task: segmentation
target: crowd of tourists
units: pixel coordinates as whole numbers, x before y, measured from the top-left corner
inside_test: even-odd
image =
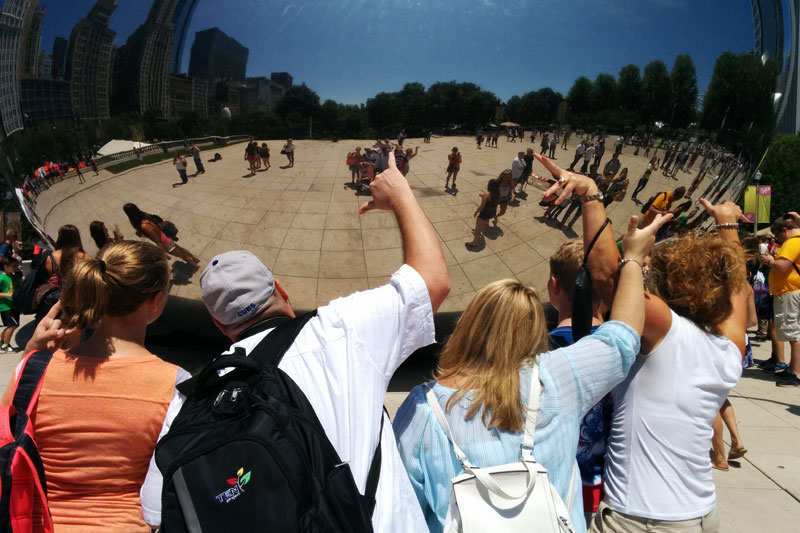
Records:
[[[99,250],[93,258],[84,251],[77,227],[61,227],[53,252],[43,251],[36,266],[48,286],[36,303],[37,326],[2,400],[27,413],[43,467],[38,483],[48,489],[25,511],[38,528],[54,524],[57,532],[216,531],[226,530],[447,531],[469,523],[500,529],[515,516],[554,518],[564,531],[719,531],[712,470],[746,453],[727,398],[752,356],[746,329],[764,321],[762,334],[791,344],[790,362],[777,349],[763,370],[779,373],[778,385],[798,386],[800,377],[800,215],[793,213],[773,223],[774,242],[739,242],[740,208],[733,203],[700,200],[694,225],[674,226],[687,189],[680,187],[650,202],[642,217],[632,217],[625,228],[613,228],[605,209],[629,185],[618,147],[599,174],[598,148],[590,141],[567,169],[531,149],[521,152],[480,196],[473,248],[490,222],[503,216],[514,195],[523,195],[537,160],[552,178],[543,200],[551,217],[566,207],[582,218],[583,238],[565,242],[550,256],[547,295],[559,318],[549,332],[541,294],[516,280],[499,280],[482,287],[468,304],[443,347],[432,381],[413,387],[392,422],[382,406],[390,378],[411,353],[436,341],[434,315],[451,291],[443,245],[404,177],[417,150],[403,146],[403,131],[395,144],[387,139],[347,154],[353,187],[372,196],[359,211],[388,210],[396,217],[403,243],[403,262],[386,285],[340,298],[306,315],[296,316],[289,295],[267,266],[245,249],[214,256],[200,274],[201,297],[217,328],[232,342],[230,348],[196,376],[159,359],[145,347],[145,329],[162,314],[169,290],[169,253],[199,269],[200,259],[179,246],[175,226],[128,203],[123,209],[140,241],[125,240],[119,229],[94,221],[89,231]],[[5,326],[0,349],[8,347],[18,315],[6,313],[16,281],[18,236],[8,233],[1,248],[0,313]],[[446,189],[455,189],[462,156],[455,146],[448,155]],[[42,387],[18,405],[20,382],[38,369]],[[545,512],[526,503],[548,497],[555,503]],[[727,455],[722,437],[724,422],[733,436]],[[509,488],[502,479],[511,471],[523,482]],[[560,142],[556,134],[542,141],[542,153]],[[520,513],[496,511],[501,499]],[[739,166],[709,157],[732,173]],[[768,286],[774,312],[768,313],[764,288]],[[571,171],[582,158],[584,173]],[[654,154],[647,176],[659,163]]]

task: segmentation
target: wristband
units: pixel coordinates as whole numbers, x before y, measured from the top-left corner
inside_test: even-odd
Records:
[[[715,224],[715,228],[718,230],[723,229],[738,229],[739,225],[736,221],[731,223],[727,223]]]

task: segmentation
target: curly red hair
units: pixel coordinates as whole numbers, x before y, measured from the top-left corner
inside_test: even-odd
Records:
[[[701,237],[689,234],[654,250],[651,262],[651,275],[647,281],[648,290],[665,301],[674,312],[691,320],[701,327],[712,329],[726,319],[733,311],[732,296],[748,287],[742,249],[738,244],[721,238],[717,233]]]

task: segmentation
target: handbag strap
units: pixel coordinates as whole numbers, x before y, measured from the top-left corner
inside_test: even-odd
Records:
[[[503,489],[497,481],[487,472],[479,468],[474,467],[468,460],[462,449],[456,444],[450,427],[446,419],[445,414],[438,401],[433,389],[426,384],[426,399],[437,421],[445,432],[464,471],[475,476],[475,479],[488,490],[501,497],[508,500],[518,500],[527,496],[534,488],[537,478],[537,473],[533,464],[529,462],[523,461],[523,464],[528,471],[528,480],[525,488],[518,494],[512,494]]]
[[[541,395],[541,384],[539,380],[539,371],[538,364],[534,363],[531,367],[531,381],[529,391],[529,396],[525,421],[524,426],[524,430],[521,448],[521,456],[523,461],[530,460],[536,461],[533,453],[536,425],[536,421],[538,416],[540,393]]]
[[[427,384],[425,384],[426,392],[426,400],[440,426],[445,432],[453,448],[457,458],[465,471],[472,471],[473,465],[471,465],[462,449],[456,443],[444,412],[440,405],[433,389]]]

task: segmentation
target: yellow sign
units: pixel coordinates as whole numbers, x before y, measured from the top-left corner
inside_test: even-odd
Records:
[[[764,185],[762,186],[747,186],[744,196],[744,214],[747,219],[751,223],[755,221],[756,204],[758,204],[758,224],[766,224],[770,222],[771,185]]]

